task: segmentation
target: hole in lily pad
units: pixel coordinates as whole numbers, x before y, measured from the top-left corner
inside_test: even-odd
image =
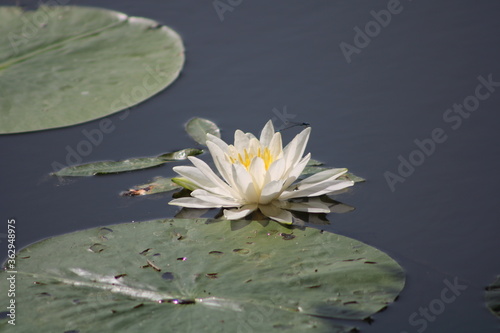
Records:
[[[224,253],[220,251],[211,251],[208,253],[217,257],[219,257],[223,255]]]
[[[173,304],[185,305],[190,304],[195,304],[196,302],[195,300],[191,299],[171,299],[169,300],[163,300],[162,303],[165,302]]]
[[[140,255],[144,255],[148,253],[151,249],[152,248],[148,248],[139,253]]]
[[[106,247],[105,245],[98,243],[96,243],[91,246],[90,246],[88,250],[94,253],[99,253],[103,251]]]
[[[233,249],[233,252],[245,255],[250,253],[250,250],[246,249]]]
[[[168,280],[173,280],[174,278],[174,276],[172,272],[166,272],[162,274],[162,278]]]
[[[218,278],[218,273],[207,273],[206,276],[211,279],[215,279]]]
[[[10,313],[6,311],[3,312],[0,312],[0,319],[3,319],[8,317],[6,316]]]

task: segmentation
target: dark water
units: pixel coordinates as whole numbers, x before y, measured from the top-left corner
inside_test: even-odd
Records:
[[[105,1],[79,0],[70,4],[103,7],[158,20],[177,30],[185,41],[187,62],[180,78],[164,92],[134,108],[123,121],[118,113],[108,117],[116,127],[82,162],[152,155],[193,145],[181,126],[191,116],[207,117],[221,125],[224,138],[229,139],[236,128],[257,132],[268,119],[287,113],[292,121],[311,123],[313,131],[308,149],[313,157],[333,166],[345,166],[369,180],[338,199],[357,208],[353,213],[332,216],[328,230],[358,239],[385,251],[397,260],[407,271],[407,285],[397,302],[376,316],[373,324],[358,324],[363,332],[498,332],[500,322],[489,313],[483,302],[483,289],[500,272],[498,190],[500,184],[499,133],[500,87],[482,88],[479,106],[473,104],[479,75],[500,82],[500,3],[496,1],[401,1],[385,28],[370,25],[373,37],[346,61],[339,44],[343,42],[354,45],[355,26],[362,28],[374,19],[370,12],[385,9],[391,1],[242,1],[220,19],[211,1]],[[177,209],[167,205],[170,196],[126,198],[117,195],[121,191],[159,175],[172,176],[171,165],[127,174],[77,179],[63,182],[47,176],[54,161],[65,163],[67,147],[74,148],[84,139],[82,131],[97,128],[98,121],[72,127],[28,134],[1,136],[2,220],[13,217],[17,220],[17,246],[21,247],[46,237],[95,226],[173,216]],[[418,323],[412,325],[409,320],[413,313],[438,304],[447,281],[454,282],[467,287],[437,315],[414,315]],[[384,174],[398,172],[399,156],[408,159],[410,154],[421,164],[391,191]],[[442,129],[435,151],[420,161],[415,140],[430,139],[435,128]],[[457,114],[445,121],[447,109],[465,100],[477,109],[464,117]],[[283,122],[277,118],[275,124],[279,127]]]

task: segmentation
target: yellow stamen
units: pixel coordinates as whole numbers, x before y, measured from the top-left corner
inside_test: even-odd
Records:
[[[259,157],[263,159],[265,166],[266,171],[274,161],[274,159],[269,149],[270,148],[265,147],[263,151],[259,147],[256,154],[252,154],[247,151],[247,149],[243,149],[243,154],[238,154],[236,158],[229,156],[231,163],[239,163],[245,167],[248,170],[250,166],[251,162],[254,157]]]

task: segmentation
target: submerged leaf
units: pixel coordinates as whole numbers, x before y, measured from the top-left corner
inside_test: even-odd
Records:
[[[177,78],[184,63],[184,48],[180,36],[173,30],[147,18],[131,17],[119,12],[97,8],[68,6],[41,6],[35,11],[24,11],[19,7],[0,7],[0,134],[41,130],[77,124],[99,118],[133,106],[156,94],[168,86]],[[108,125],[101,133],[108,133],[114,129]]]
[[[491,285],[486,288],[485,296],[486,300],[486,304],[490,311],[495,315],[500,318],[500,275],[498,275],[496,280]]]
[[[152,182],[146,184],[134,186],[133,188],[128,190],[121,193],[122,196],[134,196],[147,195],[165,192],[171,191],[180,188],[180,186],[172,182],[172,178],[159,177],[155,177]]]
[[[161,165],[171,161],[175,161],[187,159],[187,157],[197,155],[202,153],[202,150],[188,148],[176,152],[164,154],[154,157],[135,158],[119,161],[102,161],[67,167],[51,174],[57,176],[89,176],[101,174],[121,173],[122,172],[138,170],[149,168]]]
[[[186,131],[193,140],[200,144],[205,145],[206,141],[206,137],[208,133],[220,138],[220,130],[215,123],[209,120],[201,118],[192,118],[186,123],[185,128]]]
[[[16,282],[16,310],[30,320],[17,321],[15,327],[7,324],[8,318],[0,319],[0,327],[6,332],[58,332],[69,331],[92,332],[159,332],[166,330],[174,332],[284,332],[347,332],[352,329],[336,319],[363,320],[384,308],[395,299],[404,286],[404,273],[400,266],[386,254],[354,239],[310,228],[291,229],[272,221],[240,221],[239,225],[226,221],[217,222],[204,219],[168,219],[145,222],[122,224],[75,232],[38,242],[20,251],[18,256],[30,258],[18,260]],[[0,276],[0,289],[8,290],[7,271],[1,271]],[[4,297],[0,299],[0,307],[6,308],[9,300]]]

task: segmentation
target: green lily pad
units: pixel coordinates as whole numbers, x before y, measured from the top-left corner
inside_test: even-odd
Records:
[[[171,178],[160,177],[156,177],[152,182],[145,184],[135,186],[131,189],[128,190],[121,193],[121,195],[126,196],[137,196],[155,194],[164,192],[168,192],[173,190],[181,188],[180,186],[172,182]]]
[[[56,172],[52,173],[52,175],[59,176],[91,176],[101,174],[105,174],[118,173],[149,168],[161,165],[168,162],[184,160],[189,156],[199,155],[204,151],[191,148],[187,148],[176,152],[168,153],[153,157],[135,158],[118,161],[102,161],[66,167]]]
[[[404,286],[404,272],[396,262],[383,252],[350,238],[310,228],[291,229],[272,221],[214,221],[203,219],[166,219],[146,222],[122,224],[86,230],[51,238],[34,244],[20,251],[16,260],[16,311],[21,316],[14,326],[8,324],[9,317],[0,320],[0,331],[5,332],[62,332],[67,331],[90,332],[283,332],[349,332],[352,328],[336,320],[363,320],[384,308],[395,299]],[[1,271],[0,276],[0,290],[7,290],[9,271]],[[5,309],[9,301],[6,297],[1,297],[0,307]]]
[[[209,133],[219,138],[221,137],[220,130],[216,124],[209,120],[200,118],[192,118],[185,124],[185,129],[189,136],[199,144],[205,145],[206,141],[206,137],[208,133]]]
[[[0,7],[0,126],[0,134],[41,130],[76,124],[99,118],[135,105],[163,90],[177,78],[184,63],[184,47],[178,34],[169,28],[147,18],[131,17],[119,12],[94,8],[70,6],[41,6],[37,11],[24,11],[19,7]]]
[[[496,280],[491,285],[486,288],[485,296],[486,300],[486,304],[490,311],[496,316],[500,318],[500,275],[498,275]]]

